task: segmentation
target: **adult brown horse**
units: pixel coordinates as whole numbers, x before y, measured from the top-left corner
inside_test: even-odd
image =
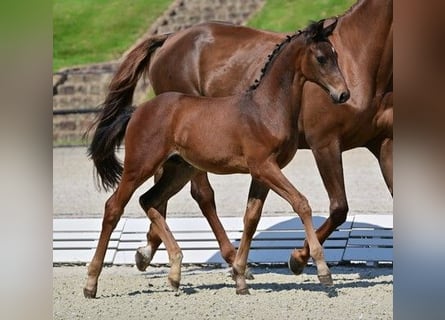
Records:
[[[305,30],[287,38],[271,55],[269,61],[264,68],[261,80],[249,90],[233,96],[214,98],[171,92],[164,93],[134,109],[128,106],[118,120],[109,125],[106,120],[113,110],[104,109],[99,121],[94,142],[90,149],[94,163],[104,184],[114,187],[114,182],[120,179],[116,190],[106,203],[101,235],[95,254],[88,269],[88,280],[84,291],[85,297],[95,297],[97,289],[97,283],[110,236],[134,191],[149,178],[170,158],[180,157],[189,163],[187,175],[183,169],[181,183],[171,183],[163,177],[149,192],[141,196],[140,203],[167,248],[171,268],[168,278],[171,285],[177,289],[180,283],[182,254],[160,211],[163,203],[178,191],[200,170],[220,174],[249,173],[252,177],[241,242],[232,266],[237,294],[248,294],[245,273],[250,244],[260,218],[261,208],[270,188],[290,203],[293,209],[303,221],[311,256],[316,264],[320,283],[332,285],[331,273],[324,259],[323,250],[313,228],[311,209],[305,197],[290,183],[281,170],[294,157],[298,144],[298,123],[303,87],[306,81],[312,81],[329,93],[335,103],[343,103],[349,99],[349,91],[337,63],[337,54],[328,39],[336,25],[336,21],[325,28],[323,20],[308,26]],[[125,157],[123,170],[115,155],[115,149],[120,143],[125,132]],[[94,147],[107,141],[108,149]]]
[[[339,18],[338,25],[330,40],[340,54],[339,61],[353,97],[343,108],[334,108],[325,92],[313,84],[305,85],[301,115],[299,119],[299,148],[311,148],[330,200],[330,216],[316,232],[321,244],[346,218],[348,208],[343,175],[342,152],[351,148],[366,147],[376,156],[389,189],[392,195],[392,11],[392,0],[360,0]],[[114,108],[115,113],[108,118],[111,124],[131,102],[134,89],[139,78],[147,72],[155,92],[175,91],[206,96],[223,96],[243,92],[259,76],[261,67],[275,44],[281,42],[285,35],[222,23],[204,23],[174,34],[150,37],[137,46],[124,60],[110,85],[110,91],[104,104],[105,108]],[[191,192],[211,226],[220,245],[222,256],[231,265],[235,255],[235,249],[228,239],[216,213],[213,191],[204,172],[192,178]],[[161,242],[158,233],[152,229],[147,233],[147,246],[137,249],[136,264],[140,270],[145,270]],[[290,259],[290,267],[295,274],[301,273],[309,257],[307,243],[304,248],[293,252]],[[181,161],[163,169],[165,175],[177,175],[181,180]]]

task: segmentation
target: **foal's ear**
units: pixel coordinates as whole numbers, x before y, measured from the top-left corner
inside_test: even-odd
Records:
[[[311,23],[306,30],[307,30],[306,37],[309,40],[316,41],[320,40],[323,36],[324,22],[324,20],[319,20],[321,21]]]
[[[323,19],[319,21],[311,23],[306,30],[307,31],[306,36],[308,40],[311,40],[316,42],[325,40],[332,32],[336,26],[337,20],[330,19],[328,20]]]
[[[337,24],[338,20],[337,18],[330,18],[332,19],[327,19],[323,21],[323,29],[321,32],[323,36],[324,37],[326,38],[332,34]]]

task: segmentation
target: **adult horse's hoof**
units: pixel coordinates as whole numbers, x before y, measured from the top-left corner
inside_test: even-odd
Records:
[[[318,280],[319,278],[320,283],[326,286],[333,286],[333,281],[332,277],[330,273],[329,273],[325,275],[318,275]]]
[[[97,288],[96,286],[94,289],[90,290],[86,288],[83,289],[84,297],[87,298],[91,298],[89,299],[96,298]]]
[[[290,258],[289,256],[288,266],[291,271],[296,275],[301,275],[306,265],[306,262],[300,258],[296,258],[294,255],[294,253],[291,253]]]
[[[250,295],[249,289],[246,287],[239,289],[237,287],[236,292],[236,294],[241,295]]]
[[[145,271],[146,269],[149,265],[152,259],[150,250],[145,247],[139,247],[136,252],[135,257],[135,262],[137,267],[139,271]]]

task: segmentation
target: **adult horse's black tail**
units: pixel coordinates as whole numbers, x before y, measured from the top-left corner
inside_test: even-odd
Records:
[[[90,129],[96,127],[91,143],[88,149],[88,155],[93,160],[97,175],[98,181],[98,187],[102,186],[106,191],[115,187],[119,181],[123,170],[122,165],[115,155],[115,150],[121,143],[125,135],[125,131],[134,109],[131,105],[134,91],[138,81],[149,65],[151,54],[164,43],[169,35],[159,35],[147,38],[130,51],[111,80],[108,93],[103,104],[103,108],[93,123]]]

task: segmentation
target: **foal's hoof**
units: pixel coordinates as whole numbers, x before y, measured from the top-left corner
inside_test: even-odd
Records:
[[[318,278],[321,284],[323,284],[325,286],[333,286],[333,281],[332,277],[330,273],[329,273],[325,275],[318,275]]]
[[[168,282],[170,286],[174,291],[178,291],[180,283],[180,281],[175,280],[168,278]]]
[[[306,265],[306,262],[303,260],[299,258],[297,258],[292,254],[291,254],[288,262],[288,266],[291,271],[296,275],[301,275]]]
[[[91,299],[96,298],[97,288],[97,287],[95,288],[91,290],[90,290],[86,288],[83,289],[84,297],[87,298]]]
[[[237,287],[236,292],[236,294],[241,295],[250,295],[249,289],[246,287],[239,289]]]
[[[147,255],[146,249],[145,247],[141,247],[137,249],[135,256],[135,262],[137,267],[139,271],[145,271],[146,269],[149,265],[151,261],[151,255]]]

